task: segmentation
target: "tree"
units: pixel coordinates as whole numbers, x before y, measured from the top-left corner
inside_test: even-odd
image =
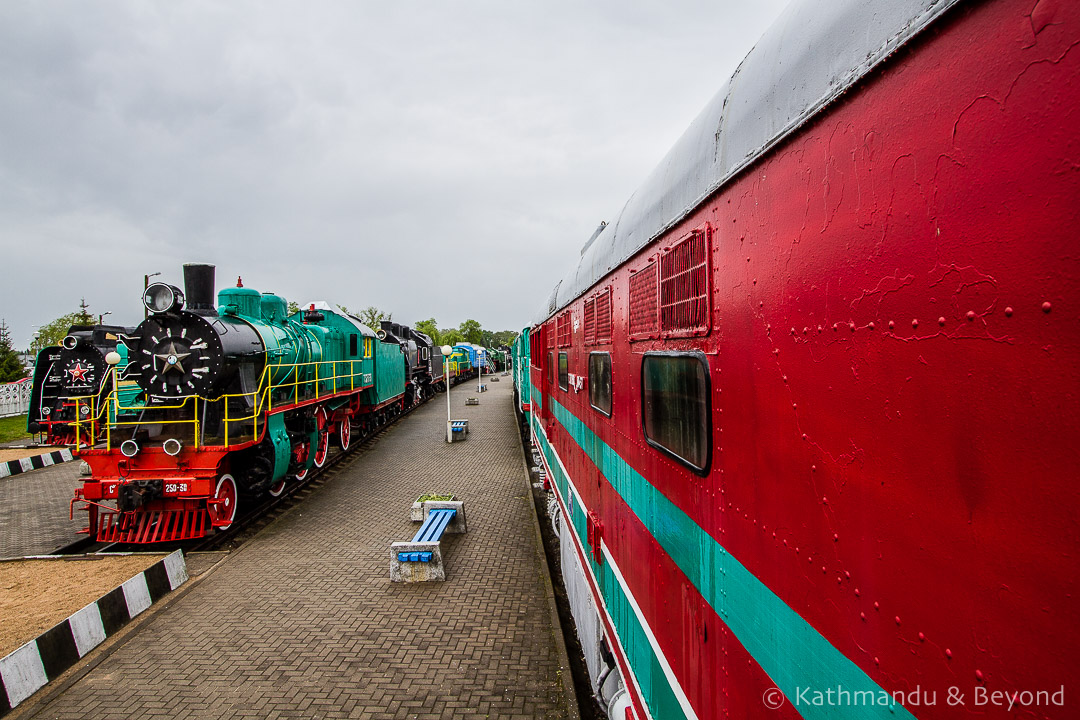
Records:
[[[374,306],[370,306],[360,311],[356,315],[364,325],[376,331],[380,326],[380,322],[384,320],[388,321],[392,319],[392,313],[388,314],[380,310]]]
[[[89,311],[89,307],[84,298],[81,298],[79,310],[76,314],[76,320],[71,324],[85,325],[90,326],[95,324],[93,316]]]
[[[290,317],[295,314],[300,312],[301,309],[299,303],[296,301],[288,301],[287,306],[287,313]]]
[[[33,348],[35,352],[45,347],[58,346],[63,338],[67,335],[72,325],[93,325],[95,319],[79,312],[74,312],[62,316],[38,328],[38,335]]]
[[[440,331],[440,341],[442,345],[453,345],[466,341],[460,330],[453,328],[449,329]]]
[[[423,333],[431,337],[433,341],[436,345],[440,345],[444,344],[441,339],[441,334],[437,326],[434,318],[430,318],[425,320],[415,322],[413,326],[416,331]]]
[[[514,341],[517,337],[519,333],[511,330],[504,330],[493,333],[493,346],[511,346]]]
[[[26,373],[22,363],[19,359],[18,354],[12,347],[10,332],[4,320],[0,319],[0,383],[12,382],[26,377]]]
[[[471,319],[468,319],[460,324],[459,331],[465,342],[480,344],[483,339],[483,331],[479,322]]]

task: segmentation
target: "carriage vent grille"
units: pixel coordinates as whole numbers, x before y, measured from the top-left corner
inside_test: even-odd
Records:
[[[708,275],[708,226],[695,231],[660,256],[660,329],[664,335],[697,334],[707,332],[709,328]]]
[[[658,329],[657,298],[657,266],[655,262],[650,263],[629,277],[629,331],[631,338],[639,338],[655,336]]]
[[[590,298],[585,301],[584,306],[584,341],[586,345],[596,345],[596,298]]]
[[[559,347],[569,346],[571,342],[571,311],[567,310],[558,317],[556,327],[557,343]]]
[[[592,345],[607,344],[611,342],[612,320],[612,302],[611,287],[586,300],[584,304],[584,323],[585,345]]]
[[[547,332],[546,327],[538,327],[532,333],[529,338],[529,347],[531,364],[537,367],[541,366],[542,359],[547,340]]]
[[[596,325],[595,338],[596,344],[607,344],[611,342],[612,326],[612,293],[610,288],[598,295],[595,299],[595,321]]]

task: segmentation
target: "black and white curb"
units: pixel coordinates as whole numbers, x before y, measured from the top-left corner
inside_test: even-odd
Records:
[[[0,660],[0,716],[4,715],[62,673],[158,600],[188,580],[187,568],[182,552],[177,550],[165,558]]]
[[[11,476],[61,463],[72,461],[74,458],[70,449],[66,448],[52,452],[0,463],[0,478]]]

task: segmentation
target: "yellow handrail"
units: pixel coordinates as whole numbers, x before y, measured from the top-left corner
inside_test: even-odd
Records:
[[[356,390],[358,375],[363,388],[363,365],[357,370],[356,361],[349,360],[347,371],[342,361],[328,360],[293,364],[267,365],[262,372],[258,388],[253,392],[225,394],[213,400],[197,395],[189,395],[176,398],[175,404],[158,404],[153,406],[154,410],[190,410],[190,416],[185,411],[180,418],[168,418],[168,425],[193,425],[194,447],[198,448],[203,434],[200,416],[200,400],[206,404],[224,402],[224,446],[230,447],[233,423],[253,422],[252,438],[259,438],[259,417],[273,410],[273,392],[290,389],[294,405],[301,402],[301,386],[314,384],[314,400],[323,399],[327,394],[319,392],[323,382],[331,383],[331,397],[347,377],[350,391]],[[112,408],[112,417],[105,420],[105,448],[112,449],[114,431],[127,427],[134,428],[147,423],[139,417],[129,420],[121,420],[122,415],[136,413],[146,407],[142,405],[121,405],[118,390],[114,388],[102,401],[103,406]],[[90,438],[97,438],[98,396],[74,397],[76,419],[74,423],[76,447],[81,447],[82,434],[88,434]],[[252,405],[252,413],[239,417],[230,416],[230,400],[242,399]],[[315,379],[301,379],[303,368],[311,368]],[[80,410],[85,402],[92,409],[88,417],[84,419]],[[320,366],[332,365],[329,377],[320,374]],[[276,382],[272,379],[276,375],[283,378]]]

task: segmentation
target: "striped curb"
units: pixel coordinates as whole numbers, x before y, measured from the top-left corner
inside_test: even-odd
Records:
[[[0,660],[0,716],[4,715],[61,674],[154,603],[189,580],[183,551],[177,550],[52,628]]]
[[[11,476],[61,463],[72,461],[74,458],[70,449],[64,449],[0,463],[0,478]]]

